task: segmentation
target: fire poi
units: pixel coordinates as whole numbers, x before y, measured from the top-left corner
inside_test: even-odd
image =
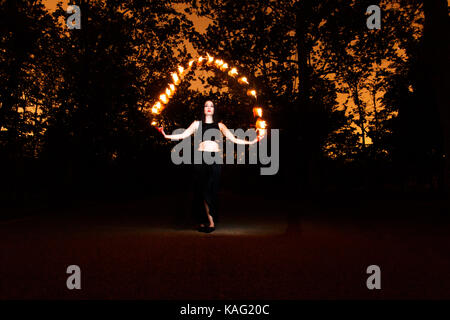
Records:
[[[221,59],[215,58],[211,56],[207,53],[206,56],[199,56],[198,58],[190,60],[187,66],[178,66],[177,71],[171,73],[173,83],[168,84],[168,85],[159,96],[159,100],[155,102],[151,108],[151,112],[153,116],[151,123],[152,126],[158,126],[159,124],[157,117],[169,102],[170,98],[173,96],[177,86],[181,83],[182,78],[193,68],[195,63],[198,67],[206,62],[206,65],[215,67],[220,70],[226,72],[230,76],[234,78],[241,74],[236,67],[231,67],[226,62]],[[263,109],[259,106],[255,106],[253,109],[253,115],[256,119],[256,123],[255,126],[259,137],[265,135],[267,128],[267,121],[262,118],[263,114]],[[241,84],[247,86],[247,95],[252,97],[256,100],[254,102],[256,105],[257,92],[250,84],[246,76],[241,75],[237,80]]]

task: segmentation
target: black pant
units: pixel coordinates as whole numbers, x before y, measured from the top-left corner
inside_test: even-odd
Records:
[[[209,213],[213,218],[215,223],[219,222],[218,207],[218,194],[220,183],[222,164],[215,164],[217,163],[210,164],[202,163],[202,164],[193,164],[194,178],[194,183],[193,212],[193,217],[196,223],[201,224],[201,223],[209,225],[206,209],[204,203],[205,200],[209,209]]]

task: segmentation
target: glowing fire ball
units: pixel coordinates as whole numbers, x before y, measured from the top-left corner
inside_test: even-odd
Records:
[[[253,113],[254,117],[262,117],[262,108],[260,107],[254,107],[253,109]]]

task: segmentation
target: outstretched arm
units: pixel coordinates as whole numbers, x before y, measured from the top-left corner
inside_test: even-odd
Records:
[[[249,141],[237,138],[234,135],[223,123],[220,123],[218,124],[221,131],[226,137],[234,143],[239,144],[248,144],[250,145],[255,143],[259,141],[260,139],[258,137],[251,141]]]
[[[167,135],[164,131],[162,127],[157,129],[164,135],[165,138],[170,139],[176,140],[183,139],[193,134],[198,127],[198,123],[199,122],[195,121],[183,132],[184,133],[178,134]]]

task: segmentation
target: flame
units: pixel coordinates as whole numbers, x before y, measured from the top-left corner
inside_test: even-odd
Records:
[[[158,114],[159,112],[159,108],[158,108],[155,106],[157,105],[153,106],[151,110],[153,112],[151,113]]]
[[[256,127],[259,129],[265,129],[267,128],[267,124],[265,120],[259,119],[258,119],[256,123]]]
[[[254,107],[253,109],[253,113],[255,117],[262,117],[262,108],[258,107]]]
[[[232,68],[229,72],[230,77],[231,76],[239,74],[238,73],[236,68]]]
[[[220,66],[224,64],[223,60],[216,59],[215,64],[220,67]]]
[[[183,75],[184,68],[182,66],[178,66],[178,71],[181,77],[182,73]]]
[[[156,126],[157,124],[157,122],[156,121],[152,121],[151,124],[152,126]]]
[[[175,90],[175,85],[173,84],[169,84],[170,89],[173,93]]]
[[[165,92],[168,98],[169,97],[172,95],[172,91],[168,88],[166,88]]]
[[[174,81],[174,83],[176,86],[179,82],[180,81],[178,75],[176,73],[172,73],[171,75]]]
[[[256,90],[252,89],[253,90],[250,90],[246,93],[249,95],[251,95],[255,97],[256,99]]]
[[[207,53],[208,61],[207,63],[209,63],[213,62],[214,58]]]
[[[198,58],[198,62],[200,63],[204,60],[206,59],[201,56]]]
[[[161,94],[160,97],[161,103],[162,101],[165,105],[166,104],[168,103],[168,99],[166,95],[165,94]]]
[[[239,82],[249,84],[249,83],[246,77],[241,77],[239,80]]]
[[[224,63],[221,67],[222,70],[224,70],[228,68],[228,64],[226,63]]]
[[[193,66],[192,65],[194,62],[194,60],[190,60],[188,66],[189,64],[189,68]]]

